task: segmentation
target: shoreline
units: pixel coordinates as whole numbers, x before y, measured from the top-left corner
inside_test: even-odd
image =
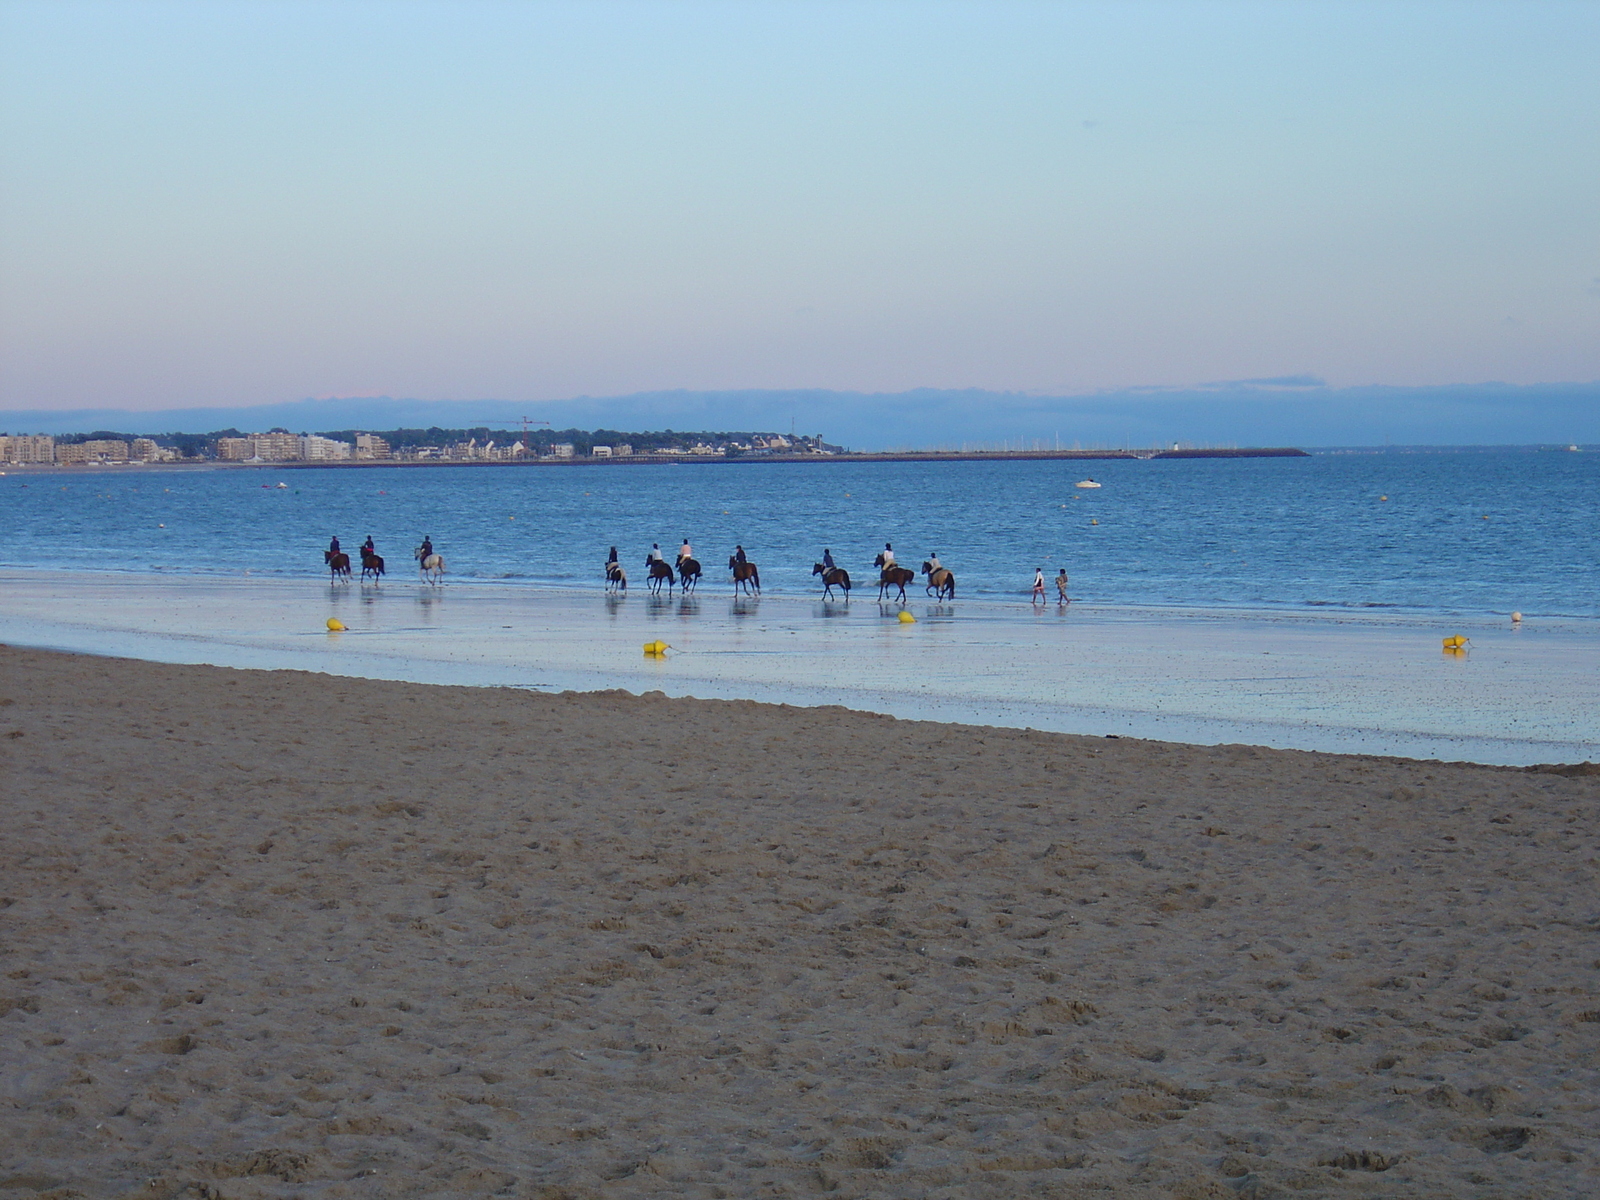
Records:
[[[427,1196],[914,1195],[943,1200],[1028,1194],[1231,1195],[1575,1197],[1592,1191],[1597,981],[1592,946],[1597,778],[1434,762],[1080,737],[725,701],[429,687],[312,674],[160,665],[0,648],[0,762],[9,786],[0,814],[0,1023],[7,1041],[0,1170],[19,1195]]]
[[[1243,742],[1279,747],[1521,765],[1600,758],[1600,638],[1592,621],[1534,621],[1514,632],[1501,622],[1365,613],[1257,613],[1045,607],[978,601],[910,603],[915,624],[899,624],[900,605],[857,600],[847,605],[787,595],[740,601],[724,593],[666,599],[519,585],[332,587],[320,580],[116,575],[0,570],[0,639],[14,644],[155,661],[318,671],[352,677],[556,690],[662,691],[670,695],[828,706],[961,723],[1209,744]],[[1439,638],[1459,633],[1470,635],[1474,649],[1464,657],[1442,654]],[[642,656],[640,645],[658,639],[674,647],[661,659]],[[349,627],[336,635],[323,628],[330,616]]]

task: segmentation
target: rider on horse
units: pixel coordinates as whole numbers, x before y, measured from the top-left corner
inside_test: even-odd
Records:
[[[425,535],[420,547],[418,558],[424,560],[435,552],[429,536]]]

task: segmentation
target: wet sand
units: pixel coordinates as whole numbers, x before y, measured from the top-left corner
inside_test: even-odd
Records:
[[[708,582],[696,597],[604,596],[595,591],[449,582],[435,589],[405,578],[374,586],[331,587],[323,580],[0,570],[0,643],[173,662],[313,670],[357,677],[562,690],[661,690],[669,695],[842,706],[903,717],[1204,744],[1230,743],[1519,765],[1600,758],[1600,622],[1530,617],[1520,629],[1503,620],[1335,613],[1136,610],[967,600],[942,604],[911,595],[912,625],[896,620],[903,606],[859,595],[849,604],[785,593],[735,599],[723,581]],[[1470,652],[1443,654],[1442,636],[1469,635]],[[658,639],[675,647],[664,658],[646,659],[640,645]],[[328,617],[337,617],[349,631],[329,637]]]
[[[1211,748],[889,719],[868,713],[609,693],[556,695],[146,663],[0,647],[0,1189],[18,1197],[767,1196],[952,1197],[1591,1196],[1600,1184],[1595,1148],[1600,1032],[1599,776],[1225,746]]]

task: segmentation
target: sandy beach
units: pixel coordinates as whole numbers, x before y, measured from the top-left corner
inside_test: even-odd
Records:
[[[760,1196],[1590,1196],[1600,1181],[1594,1150],[1600,1004],[1595,775],[910,722],[853,711],[605,693],[547,695],[0,649],[0,1189],[19,1197]]]

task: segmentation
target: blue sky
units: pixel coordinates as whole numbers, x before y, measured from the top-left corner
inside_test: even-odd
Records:
[[[989,389],[1056,394],[1306,374],[1339,386],[1600,380],[1600,4],[1570,3],[862,3],[22,3],[0,0],[0,410],[232,406],[332,395],[541,401],[675,389]]]

